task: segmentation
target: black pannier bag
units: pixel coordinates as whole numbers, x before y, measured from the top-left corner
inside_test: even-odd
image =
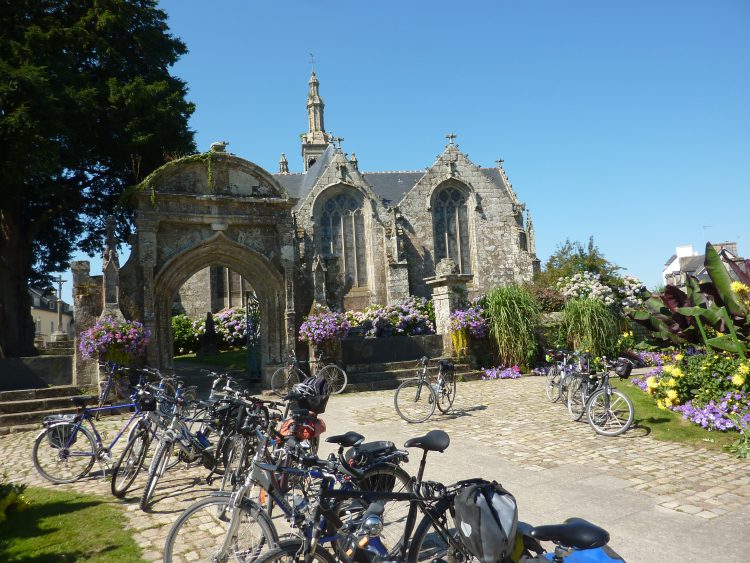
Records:
[[[464,488],[456,495],[454,502],[456,518],[456,526],[463,544],[472,555],[484,563],[493,563],[505,561],[512,553],[515,543],[518,515],[516,499],[496,481],[475,483]]]
[[[302,382],[293,386],[291,396],[298,409],[303,409],[311,411],[317,414],[324,414],[330,395],[327,380],[320,376],[317,377],[308,377]]]
[[[629,377],[633,368],[633,362],[628,359],[623,357],[619,357],[616,362],[614,370],[621,379],[625,379]]]
[[[152,395],[148,393],[143,393],[138,395],[136,401],[141,411],[147,412],[151,412],[156,410],[157,403],[156,398]]]

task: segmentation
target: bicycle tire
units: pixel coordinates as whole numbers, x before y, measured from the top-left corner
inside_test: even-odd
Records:
[[[66,421],[50,425],[41,432],[35,439],[32,451],[32,457],[34,466],[40,475],[51,482],[61,484],[74,482],[88,474],[97,458],[95,440],[90,430],[84,426],[78,426],[74,423]],[[55,443],[61,444],[69,444],[68,448],[58,447]],[[73,441],[69,441],[69,437],[75,434]],[[84,437],[85,441],[81,444],[77,443]]]
[[[151,503],[155,489],[159,479],[165,471],[174,446],[173,442],[169,441],[162,441],[159,445],[150,464],[144,489],[141,497],[139,503],[140,508],[145,511]]]
[[[422,561],[442,560],[447,561],[480,561],[474,557],[462,546],[455,521],[452,512],[452,500],[447,498],[438,502],[430,511],[431,517],[425,514],[415,530],[412,536],[406,561],[410,563],[416,563]],[[433,519],[441,523],[442,529],[436,528]],[[452,542],[447,538],[452,538]]]
[[[455,373],[449,373],[443,375],[443,385],[436,390],[437,402],[437,407],[443,414],[447,414],[450,410],[455,399],[457,386]]]
[[[622,434],[628,430],[632,424],[634,417],[634,405],[628,396],[616,389],[610,388],[611,394],[608,401],[605,389],[599,389],[592,394],[587,404],[587,416],[589,424],[599,434],[606,436],[616,436]]]
[[[123,498],[141,470],[145,460],[150,444],[150,432],[148,428],[141,428],[138,432],[133,435],[126,445],[117,462],[113,468],[111,482],[111,491],[114,496],[118,498]]]
[[[225,468],[221,483],[220,490],[225,491],[231,491],[244,481],[244,475],[253,457],[248,455],[248,450],[250,446],[248,437],[238,434],[231,436],[229,450],[225,457],[224,466]]]
[[[306,561],[324,563],[334,563],[338,560],[325,549],[318,545],[314,555],[310,555],[308,560],[303,551],[303,541],[297,538],[281,541],[276,549],[260,556],[255,563],[298,562],[304,562]]]
[[[570,381],[567,393],[567,405],[570,418],[573,421],[580,421],[586,411],[586,406],[584,397],[585,391],[583,381],[577,377]]]
[[[273,393],[280,397],[284,397],[290,393],[292,386],[300,382],[299,376],[294,368],[284,367],[279,367],[273,374],[271,378],[271,389]]]
[[[357,487],[363,491],[386,492],[413,492],[413,478],[400,466],[388,463],[383,463],[365,469],[362,477],[357,480]],[[389,556],[397,555],[404,540],[405,526],[410,506],[410,502],[381,500],[384,506],[382,518],[384,526],[380,536],[383,543],[389,550]],[[369,502],[360,507],[365,510]]]
[[[397,412],[402,419],[410,423],[420,423],[425,421],[431,417],[434,412],[436,403],[436,394],[429,382],[418,378],[413,378],[405,381],[399,385],[394,395],[394,405]]]
[[[558,402],[561,398],[561,389],[560,385],[561,381],[561,376],[560,371],[557,365],[551,365],[547,372],[545,390],[548,400],[553,403]]]
[[[316,372],[316,376],[321,376],[325,378],[328,383],[329,394],[334,395],[342,393],[345,389],[348,382],[347,373],[340,367],[334,364],[330,364],[325,366]]]
[[[178,563],[198,561],[212,561],[224,542],[232,511],[239,509],[242,513],[238,531],[232,542],[233,551],[229,556],[229,561],[254,563],[263,550],[275,548],[279,542],[278,534],[270,518],[258,504],[248,499],[243,499],[238,508],[233,508],[230,493],[215,493],[193,503],[182,512],[170,529],[165,542],[163,559],[164,563]]]

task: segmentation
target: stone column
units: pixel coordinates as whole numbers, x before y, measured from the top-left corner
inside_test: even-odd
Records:
[[[83,387],[94,387],[98,382],[98,365],[96,360],[83,358],[79,346],[81,333],[95,324],[101,311],[101,285],[97,283],[90,276],[90,263],[86,261],[72,261],[71,268],[73,279],[73,287],[72,292],[76,318],[75,327],[73,369],[73,384]]]
[[[154,277],[154,270],[156,263],[156,232],[159,221],[151,219],[139,219],[137,223],[138,235],[139,262],[143,276],[143,325],[151,333],[151,340],[147,352],[147,362],[151,365],[163,367],[160,351],[161,344],[159,340],[161,335],[157,334],[155,312]]]
[[[436,276],[424,279],[425,283],[432,288],[434,311],[435,309],[436,332],[443,336],[443,346],[444,354],[453,354],[452,340],[450,336],[449,323],[450,315],[453,311],[458,310],[466,306],[468,298],[467,284],[474,278],[469,274],[457,274],[455,264],[452,259],[442,259],[436,267]]]

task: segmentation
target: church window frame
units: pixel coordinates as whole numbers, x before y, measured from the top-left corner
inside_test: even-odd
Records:
[[[471,192],[466,186],[453,182],[436,186],[432,194],[430,208],[433,231],[434,254],[435,264],[446,258],[452,259],[458,267],[459,274],[472,274],[474,270],[473,263],[473,236],[470,210],[472,201]]]
[[[368,224],[366,210],[366,200],[362,193],[354,187],[346,185],[338,185],[322,191],[316,200],[315,226],[318,233],[316,245],[321,257],[339,257],[341,261],[341,270],[350,289],[369,289],[370,283],[369,249],[366,238]]]

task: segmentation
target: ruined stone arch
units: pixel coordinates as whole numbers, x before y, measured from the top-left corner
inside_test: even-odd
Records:
[[[218,265],[231,268],[247,279],[257,293],[261,309],[261,340],[264,365],[280,361],[285,343],[284,326],[285,302],[284,279],[279,271],[267,258],[255,251],[228,238],[222,233],[216,233],[213,237],[183,251],[166,262],[154,276],[154,329],[156,333],[158,364],[164,366],[172,366],[171,306],[173,297],[182,285],[195,273],[205,267]]]

